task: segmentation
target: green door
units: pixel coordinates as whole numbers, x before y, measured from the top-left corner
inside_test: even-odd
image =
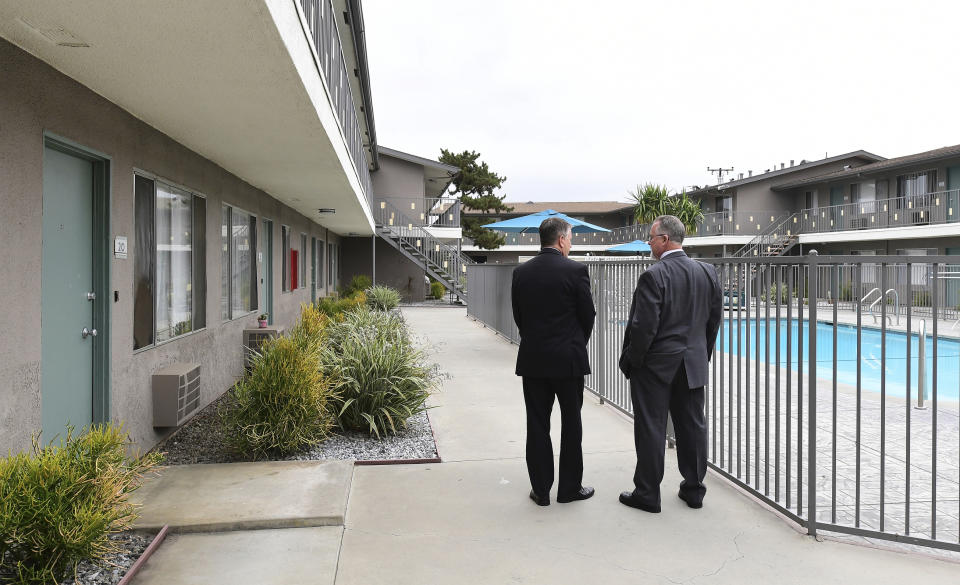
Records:
[[[263,307],[260,311],[268,313],[268,324],[274,324],[273,297],[273,224],[272,220],[264,219],[263,222],[265,243],[264,248],[265,259],[263,263],[263,275],[261,279],[261,294],[260,298],[263,299]]]
[[[946,221],[951,222],[960,221],[960,193],[960,166],[948,167],[948,190],[946,216]]]
[[[829,211],[830,229],[834,231],[844,229],[843,221],[846,217],[842,212],[844,201],[844,186],[835,186],[830,188],[830,205],[831,207]]]
[[[94,325],[94,296],[108,292],[94,290],[94,170],[92,162],[49,147],[44,148],[41,292],[41,388],[42,431],[45,443],[51,441],[70,424],[78,429],[93,422],[94,354],[94,340],[98,334]]]

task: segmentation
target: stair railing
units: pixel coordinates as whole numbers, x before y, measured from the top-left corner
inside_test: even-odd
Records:
[[[797,235],[799,230],[795,229],[796,220],[799,214],[795,213],[788,216],[779,223],[775,222],[761,233],[734,253],[732,257],[750,257],[767,255],[763,253],[765,247],[768,251],[773,245],[785,244],[789,243],[790,239]]]
[[[466,267],[473,262],[458,250],[435,237],[424,228],[413,221],[388,201],[381,208],[381,232],[400,244],[408,253],[423,260],[428,271],[454,291],[466,297]]]

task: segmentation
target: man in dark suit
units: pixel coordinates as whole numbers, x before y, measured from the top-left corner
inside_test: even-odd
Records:
[[[512,283],[512,308],[521,339],[515,373],[522,377],[527,420],[526,460],[532,488],[530,498],[543,507],[550,504],[549,493],[554,481],[553,448],[550,436],[550,420],[555,396],[561,411],[561,437],[557,502],[564,503],[590,498],[594,493],[594,488],[582,486],[583,467],[581,410],[585,375],[590,373],[586,344],[592,331],[595,315],[587,267],[567,258],[571,247],[571,225],[562,219],[553,217],[543,221],[539,229],[542,248],[539,255],[514,269]]]
[[[620,503],[649,512],[660,513],[660,486],[664,471],[664,446],[668,411],[672,417],[675,429],[678,466],[683,479],[678,496],[692,508],[700,508],[706,489],[703,482],[706,473],[707,441],[704,407],[704,387],[707,381],[708,366],[722,317],[722,294],[716,271],[712,266],[690,259],[680,247],[686,232],[679,218],[670,215],[657,218],[651,228],[649,243],[652,253],[659,261],[640,275],[634,294],[620,360],[620,368],[630,381],[637,459],[633,490],[621,493]]]

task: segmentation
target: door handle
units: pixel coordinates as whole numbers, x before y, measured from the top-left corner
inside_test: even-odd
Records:
[[[84,327],[81,332],[81,336],[84,340],[85,339],[89,336],[95,337],[99,334],[95,328],[91,329]]]

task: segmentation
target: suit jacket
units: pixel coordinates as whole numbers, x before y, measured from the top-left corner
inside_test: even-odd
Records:
[[[551,378],[582,376],[590,373],[586,345],[592,331],[596,314],[590,290],[590,281],[587,266],[566,258],[555,248],[543,248],[537,256],[513,270],[511,295],[514,319],[521,338],[515,373],[520,376]]]
[[[722,293],[715,269],[711,266],[691,259],[681,250],[664,257],[640,275],[634,294],[624,338],[620,362],[620,368],[628,378],[639,375],[646,381],[669,385],[683,363],[690,389],[706,385],[709,363],[722,317]]]

